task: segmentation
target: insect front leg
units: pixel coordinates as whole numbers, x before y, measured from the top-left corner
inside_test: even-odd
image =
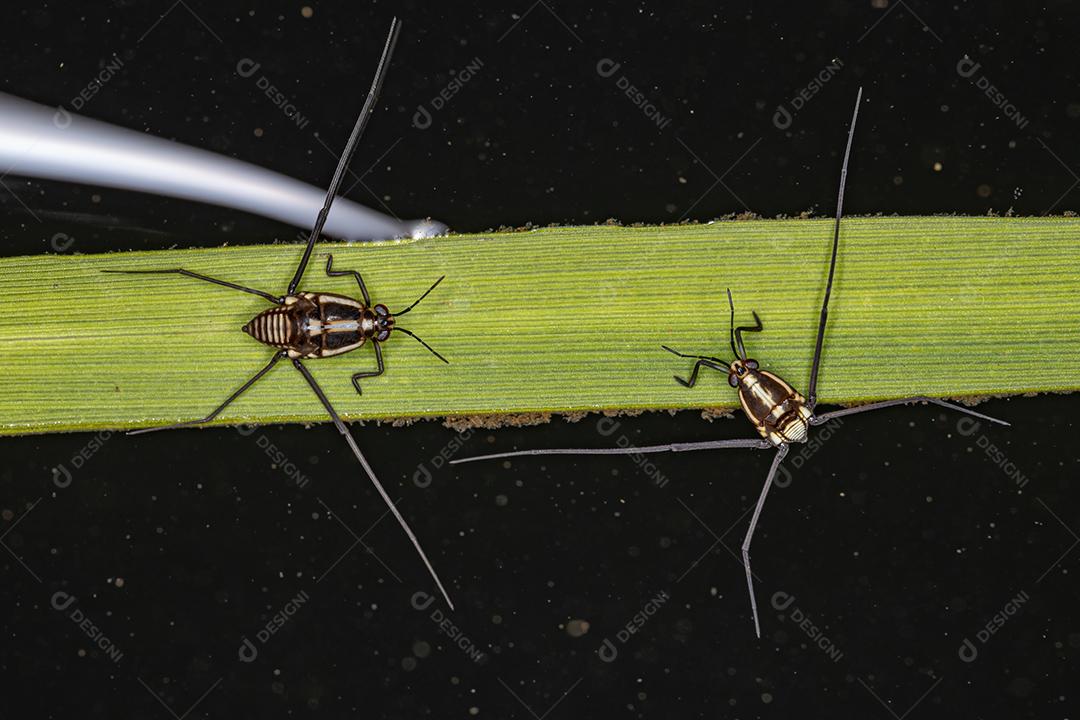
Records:
[[[354,276],[358,284],[365,306],[371,307],[371,302],[366,287],[359,272],[354,270],[332,270],[333,255],[328,255],[326,270],[327,276],[333,277],[349,275]]]
[[[360,378],[374,377],[383,374],[385,369],[380,344],[373,340],[372,343],[376,358],[377,364],[377,369],[373,371],[366,371],[355,373],[352,377],[352,382],[358,394],[363,394],[359,382]]]
[[[696,383],[699,371],[702,366],[722,372],[727,372],[728,368],[719,358],[704,356],[685,354],[677,351],[665,345],[661,345],[663,349],[679,357],[688,358],[698,358],[694,366],[689,380],[677,376],[673,376],[676,381],[688,388],[692,388]]]
[[[688,380],[677,376],[673,376],[676,381],[688,388],[692,388],[696,383],[700,368],[704,366],[718,371],[725,372],[727,368],[718,365],[709,360],[701,359],[694,364],[692,372]]]

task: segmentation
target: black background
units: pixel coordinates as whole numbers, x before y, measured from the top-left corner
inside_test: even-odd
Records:
[[[1080,508],[1069,486],[1077,470],[1071,396],[994,400],[980,409],[1012,420],[1013,428],[958,432],[958,416],[921,406],[852,418],[771,498],[754,544],[764,637],[755,640],[737,550],[769,459],[751,451],[653,457],[667,484],[660,488],[629,459],[560,459],[436,469],[432,459],[459,436],[438,424],[354,428],[459,603],[450,620],[487,658],[475,663],[437,627],[440,602],[418,611],[409,600],[431,583],[393,519],[383,519],[363,537],[378,557],[351,543],[384,515],[381,503],[330,426],[181,431],[136,438],[114,435],[59,489],[50,472],[92,442],[89,433],[0,440],[4,546],[0,556],[0,714],[4,717],[170,717],[264,717],[281,715],[339,717],[722,717],[859,716],[1075,717],[1077,710],[1077,542]],[[857,86],[865,93],[848,190],[848,213],[1059,214],[1078,206],[1076,13],[1067,4],[876,2],[776,3],[495,3],[480,5],[316,3],[309,19],[297,4],[161,3],[5,4],[1,90],[51,105],[68,104],[115,52],[125,66],[84,108],[83,114],[261,164],[324,186],[335,164],[313,135],[338,148],[356,118],[392,13],[405,25],[381,103],[355,162],[378,199],[360,190],[353,198],[407,217],[433,216],[461,232],[524,224],[702,220],[748,209],[764,215],[831,212],[846,125]],[[3,254],[43,254],[58,231],[74,239],[69,252],[293,240],[298,229],[217,208],[118,191],[3,177]],[[622,435],[637,443],[748,436],[745,420],[712,422],[684,413],[624,419],[612,437],[598,435],[596,418],[517,430],[478,431],[464,442],[469,449],[605,444]],[[301,130],[234,69],[241,58],[253,58],[311,122]],[[413,114],[476,57],[483,66],[424,131],[411,126]],[[249,663],[238,661],[239,646],[301,591],[310,598]],[[844,66],[780,131],[772,116],[836,58]],[[115,664],[67,616],[79,607],[124,654]],[[623,74],[672,122],[660,130],[615,85]],[[982,75],[998,86],[1028,122],[1021,129],[973,84]],[[264,453],[272,441],[311,481],[297,489]],[[1028,599],[984,644],[976,634],[1017,595]],[[617,635],[661,591],[669,597],[625,643]],[[833,659],[798,626],[798,608],[842,656]],[[955,70],[965,53],[982,65],[971,79]],[[79,598],[65,613],[49,604],[59,590]],[[616,76],[604,79],[595,68],[606,57],[622,64]],[[769,606],[777,591],[796,598],[784,614]],[[434,472],[427,488],[412,482],[420,462]],[[611,663],[596,654],[606,638],[619,650]],[[967,637],[979,652],[970,663],[957,652]],[[1018,490],[1011,468],[1029,480]]]

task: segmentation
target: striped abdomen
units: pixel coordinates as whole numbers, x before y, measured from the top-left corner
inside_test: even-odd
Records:
[[[739,395],[744,412],[757,428],[760,434],[775,445],[796,442],[803,442],[807,439],[808,423],[811,413],[803,397],[781,378],[762,370],[749,370],[744,377],[739,378]]]
[[[386,324],[392,325],[392,319],[381,318],[361,302],[348,297],[326,293],[302,293],[284,298],[283,304],[260,313],[242,329],[259,341],[272,347],[288,351],[289,356],[295,358],[321,358],[345,353],[360,347],[370,338],[385,339],[388,335]]]
[[[243,327],[243,331],[262,343],[285,350],[291,346],[297,335],[297,324],[294,316],[289,307],[284,305],[269,309],[259,314]]]

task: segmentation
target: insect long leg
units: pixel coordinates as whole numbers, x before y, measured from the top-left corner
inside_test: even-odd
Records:
[[[731,345],[733,353],[739,358],[743,360],[747,360],[747,356],[744,346],[742,336],[742,331],[753,332],[760,332],[764,329],[762,323],[756,312],[751,312],[756,322],[755,326],[746,326],[734,327],[734,309],[732,295],[729,288],[727,292],[730,310]]]
[[[299,359],[293,359],[293,364],[304,377],[329,414],[338,431],[342,434],[374,486],[410,540],[451,610],[454,606],[446,590],[412,530],[380,482],[346,426],[334,409],[315,379]]]
[[[682,452],[731,448],[767,449],[773,447],[772,443],[763,439],[732,439],[725,440],[633,447],[603,448],[566,448],[526,450],[474,456],[452,460],[449,464],[458,464],[470,462],[522,456],[545,455],[610,455],[643,454],[663,452]]]
[[[286,353],[280,352],[274,354],[269,363],[235,391],[222,403],[208,415],[198,420],[188,421],[162,426],[133,430],[126,434],[133,435],[151,432],[196,426],[211,421],[244,392],[273,368],[276,364]]]
[[[380,375],[384,372],[384,365],[381,348],[378,342],[373,341],[373,347],[377,362],[377,369],[373,371],[369,371],[359,372],[352,375],[352,383],[358,394],[363,394],[359,382],[360,378],[373,377]]]
[[[832,419],[858,413],[871,411],[899,405],[923,402],[934,404],[991,422],[1005,426],[1011,426],[1008,422],[972,410],[966,407],[936,398],[921,396],[916,396],[907,398],[883,401],[850,408],[846,408],[811,417],[810,425],[820,425],[826,423]]]
[[[115,274],[178,274],[184,276],[253,294],[264,298],[275,304],[282,304],[282,298],[263,291],[203,275],[179,268],[171,269],[129,270],[104,270],[100,272]]]
[[[288,287],[287,295],[293,295],[304,273],[315,244],[321,233],[332,204],[343,180],[346,169],[355,151],[360,138],[372,113],[388,69],[389,64],[400,30],[400,23],[394,18],[370,89],[363,107],[344,149],[327,192],[324,204],[317,217],[298,267]]]
[[[807,398],[809,407],[812,411],[817,402],[816,393],[816,386],[829,302],[837,258],[840,224],[849,159],[857,117],[863,89],[859,87],[858,93],[850,126],[843,160],[837,204],[837,208],[829,272],[819,322]]]
[[[760,638],[760,628],[751,568],[749,551],[753,536],[768,493],[780,464],[788,452],[789,445],[779,445],[778,451],[773,461],[756,506],[746,535],[742,545],[742,555],[744,563],[756,635]]]
[[[338,270],[336,271],[332,269],[333,256],[328,254],[326,269],[326,274],[331,277],[353,275],[358,283],[365,306],[371,307],[371,303],[369,295],[361,276],[359,272],[355,270]]]

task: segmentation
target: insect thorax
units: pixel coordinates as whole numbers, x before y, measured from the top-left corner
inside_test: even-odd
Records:
[[[243,329],[258,341],[279,349],[286,350],[291,358],[320,358],[342,354],[360,347],[375,334],[375,314],[360,301],[344,296],[326,293],[299,293],[285,298],[281,305],[268,309],[255,317]]]
[[[740,401],[745,413],[763,437],[775,445],[806,441],[811,413],[804,398],[785,381],[774,374],[761,370],[752,370],[739,380]]]

